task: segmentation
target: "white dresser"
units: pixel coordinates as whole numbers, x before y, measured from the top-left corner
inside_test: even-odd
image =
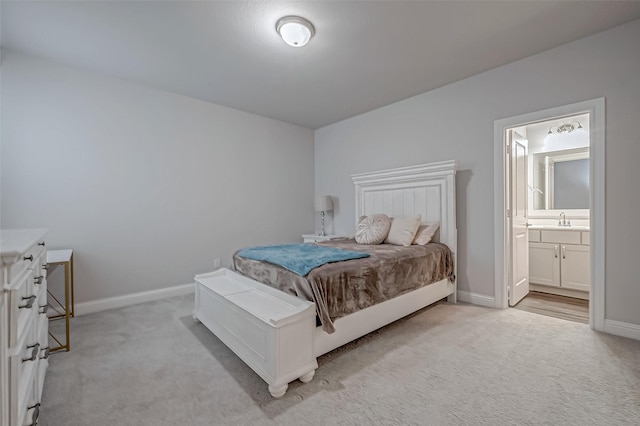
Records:
[[[47,229],[26,229],[22,230],[0,230],[0,282],[2,283],[0,305],[0,426],[13,426],[36,425],[39,414],[39,410],[49,353],[48,342],[46,261],[46,252],[44,240]]]

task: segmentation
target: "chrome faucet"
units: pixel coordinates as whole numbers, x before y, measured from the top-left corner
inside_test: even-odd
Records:
[[[566,220],[566,216],[564,212],[561,212],[560,214],[561,220],[558,221],[558,226],[571,226],[570,221],[568,221]]]

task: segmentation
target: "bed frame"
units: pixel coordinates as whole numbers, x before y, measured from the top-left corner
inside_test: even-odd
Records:
[[[317,357],[444,298],[456,303],[457,285],[445,279],[335,320],[335,333],[329,334],[314,326],[307,315],[299,314],[305,307],[295,307],[289,295],[230,271],[225,270],[196,276],[196,306],[193,320],[201,321],[269,384],[269,390],[274,397],[283,397],[290,381],[300,378],[304,383],[312,380],[317,366]],[[355,191],[355,222],[363,215],[384,213],[394,218],[421,214],[423,222],[440,222],[440,228],[434,239],[447,245],[453,253],[454,275],[457,275],[457,240],[455,194],[456,160],[352,175]],[[279,303],[287,303],[285,310],[299,312],[290,316],[291,320],[284,320],[281,313],[251,312],[264,304],[257,301],[267,296],[280,298]],[[295,328],[296,338],[285,341],[281,335],[287,335],[287,329],[279,330],[280,324]],[[247,286],[245,290],[229,293],[233,281],[240,281]],[[234,302],[240,292],[244,301],[239,304]],[[294,317],[299,319],[300,324],[295,325]]]

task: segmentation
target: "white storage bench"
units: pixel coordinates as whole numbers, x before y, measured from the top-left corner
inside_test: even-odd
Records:
[[[288,383],[298,378],[304,382],[309,382],[313,377],[317,368],[317,362],[313,352],[313,338],[316,311],[313,303],[298,298],[257,282],[227,269],[223,268],[213,272],[196,276],[194,320],[200,321],[261,377],[269,386],[269,390],[273,397],[278,398],[284,395],[288,387]]]

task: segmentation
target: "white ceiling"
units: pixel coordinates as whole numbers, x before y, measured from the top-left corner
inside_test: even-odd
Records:
[[[1,1],[2,46],[69,65],[91,70],[314,129],[407,98],[632,20],[640,18],[640,1],[466,1],[370,1],[281,2],[269,1],[35,1]],[[293,48],[285,45],[275,31],[275,22],[288,13],[300,15],[313,22],[317,34],[305,48]]]

